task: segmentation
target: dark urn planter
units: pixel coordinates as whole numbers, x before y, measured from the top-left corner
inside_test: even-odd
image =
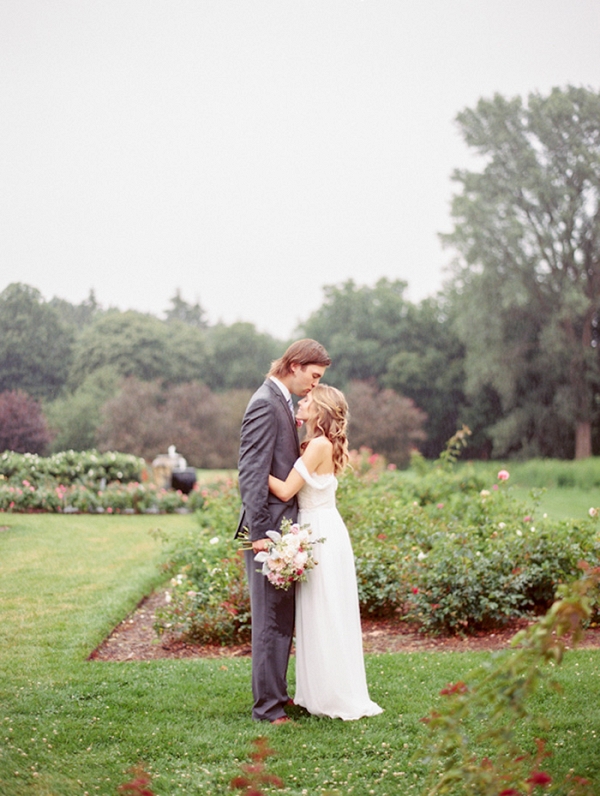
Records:
[[[193,489],[196,483],[196,473],[195,468],[191,467],[172,471],[171,478],[171,484],[172,488],[180,491],[184,494],[189,494]]]

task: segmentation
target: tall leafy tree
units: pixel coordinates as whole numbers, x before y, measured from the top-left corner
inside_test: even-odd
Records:
[[[19,453],[44,453],[51,439],[51,435],[39,402],[23,391],[15,390],[0,393],[0,451],[10,450]]]
[[[491,431],[497,454],[516,452],[532,454],[589,456],[592,451],[592,427],[598,416],[600,377],[597,328],[600,305],[600,94],[589,89],[570,86],[553,89],[546,97],[533,92],[526,101],[496,96],[458,114],[458,123],[467,144],[483,158],[480,171],[460,170],[453,175],[461,190],[453,199],[454,231],[444,239],[460,253],[453,285],[459,297],[459,333],[466,347],[468,387],[472,394],[488,385],[500,396],[504,417]]]
[[[86,377],[100,368],[111,366],[122,376],[135,376],[145,381],[164,377],[170,373],[170,365],[165,324],[155,317],[132,311],[123,312],[112,310],[98,317],[83,330],[76,344],[74,360],[69,380],[74,388],[81,385]]]
[[[416,407],[411,399],[399,395],[392,389],[378,390],[373,383],[352,381],[346,393],[350,412],[349,435],[349,445],[355,449],[366,447],[371,448],[375,452],[383,455],[393,464],[405,466],[409,463],[411,451],[426,438],[423,426],[427,416]]]
[[[386,371],[380,380],[381,384],[412,400],[428,416],[425,424],[426,438],[419,446],[423,454],[432,458],[436,458],[459,427],[467,421],[469,410],[464,391],[464,348],[454,329],[453,308],[451,304],[439,297],[424,300],[418,305],[409,307],[401,343],[395,351],[390,352],[386,365]],[[480,453],[481,440],[477,436],[475,448]],[[469,445],[469,455],[473,455],[473,445]]]
[[[207,335],[208,353],[208,361],[206,373],[202,380],[213,390],[217,391],[247,389],[256,389],[262,382],[273,360],[283,353],[284,347],[268,334],[259,333],[252,323],[237,322],[229,326],[218,324],[210,329]]]
[[[131,311],[123,312],[112,310],[96,317],[83,331],[76,342],[73,364],[69,378],[70,384],[74,389],[81,385],[86,377],[98,369],[109,366],[125,377],[134,376],[143,381],[162,380],[166,382],[183,382],[201,378],[206,363],[205,334],[202,330],[177,322],[170,325],[153,316]]]
[[[21,283],[12,283],[0,295],[0,391],[22,390],[34,397],[52,399],[58,394],[66,381],[72,355],[73,335],[71,329],[62,323],[56,310],[45,302],[37,289]]]
[[[324,344],[333,360],[324,379],[344,389],[353,381],[374,381],[380,389],[390,388],[413,401],[428,416],[424,426],[427,439],[419,444],[425,455],[436,457],[464,420],[464,349],[453,328],[449,305],[444,307],[437,299],[429,299],[416,306],[405,298],[406,283],[399,280],[380,279],[373,287],[356,285],[351,279],[341,285],[325,287],[325,301],[302,327],[302,332]]]
[[[121,380],[118,371],[110,366],[104,366],[94,371],[86,377],[81,385],[73,392],[66,391],[54,401],[48,404],[44,408],[48,423],[54,435],[51,446],[51,452],[70,450],[82,451],[97,447],[98,443],[98,430],[101,420],[101,410],[104,404],[118,392]]]
[[[407,320],[410,305],[404,296],[407,284],[399,280],[391,281],[385,278],[379,280],[374,287],[356,285],[352,279],[340,285],[332,285],[324,287],[325,301],[300,328],[306,336],[316,339],[326,347],[332,359],[332,364],[327,372],[326,381],[343,387],[353,380],[380,379],[386,371],[390,356],[400,348],[408,327]]]

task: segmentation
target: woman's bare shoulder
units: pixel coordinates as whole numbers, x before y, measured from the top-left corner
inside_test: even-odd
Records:
[[[307,449],[310,448],[314,449],[316,451],[320,450],[322,451],[331,450],[333,446],[331,441],[327,437],[323,436],[317,436],[309,440],[307,444]]]

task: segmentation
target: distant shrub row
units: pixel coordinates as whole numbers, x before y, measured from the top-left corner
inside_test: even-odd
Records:
[[[98,485],[115,481],[123,483],[142,480],[146,466],[143,459],[132,455],[114,452],[99,453],[96,449],[80,452],[69,450],[45,457],[29,453],[22,454],[6,451],[0,455],[0,479],[16,485],[24,480],[35,486],[42,485],[49,482],[57,482],[64,486],[75,484]]]

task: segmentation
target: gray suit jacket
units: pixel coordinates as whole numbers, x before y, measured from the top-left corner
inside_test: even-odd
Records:
[[[267,530],[279,530],[283,517],[296,521],[298,511],[296,498],[284,503],[268,490],[268,479],[269,473],[282,480],[286,479],[300,453],[296,425],[284,396],[273,380],[267,379],[251,398],[246,410],[242,424],[239,460],[239,483],[242,502],[242,509],[236,536],[247,527],[251,541],[264,538]]]

